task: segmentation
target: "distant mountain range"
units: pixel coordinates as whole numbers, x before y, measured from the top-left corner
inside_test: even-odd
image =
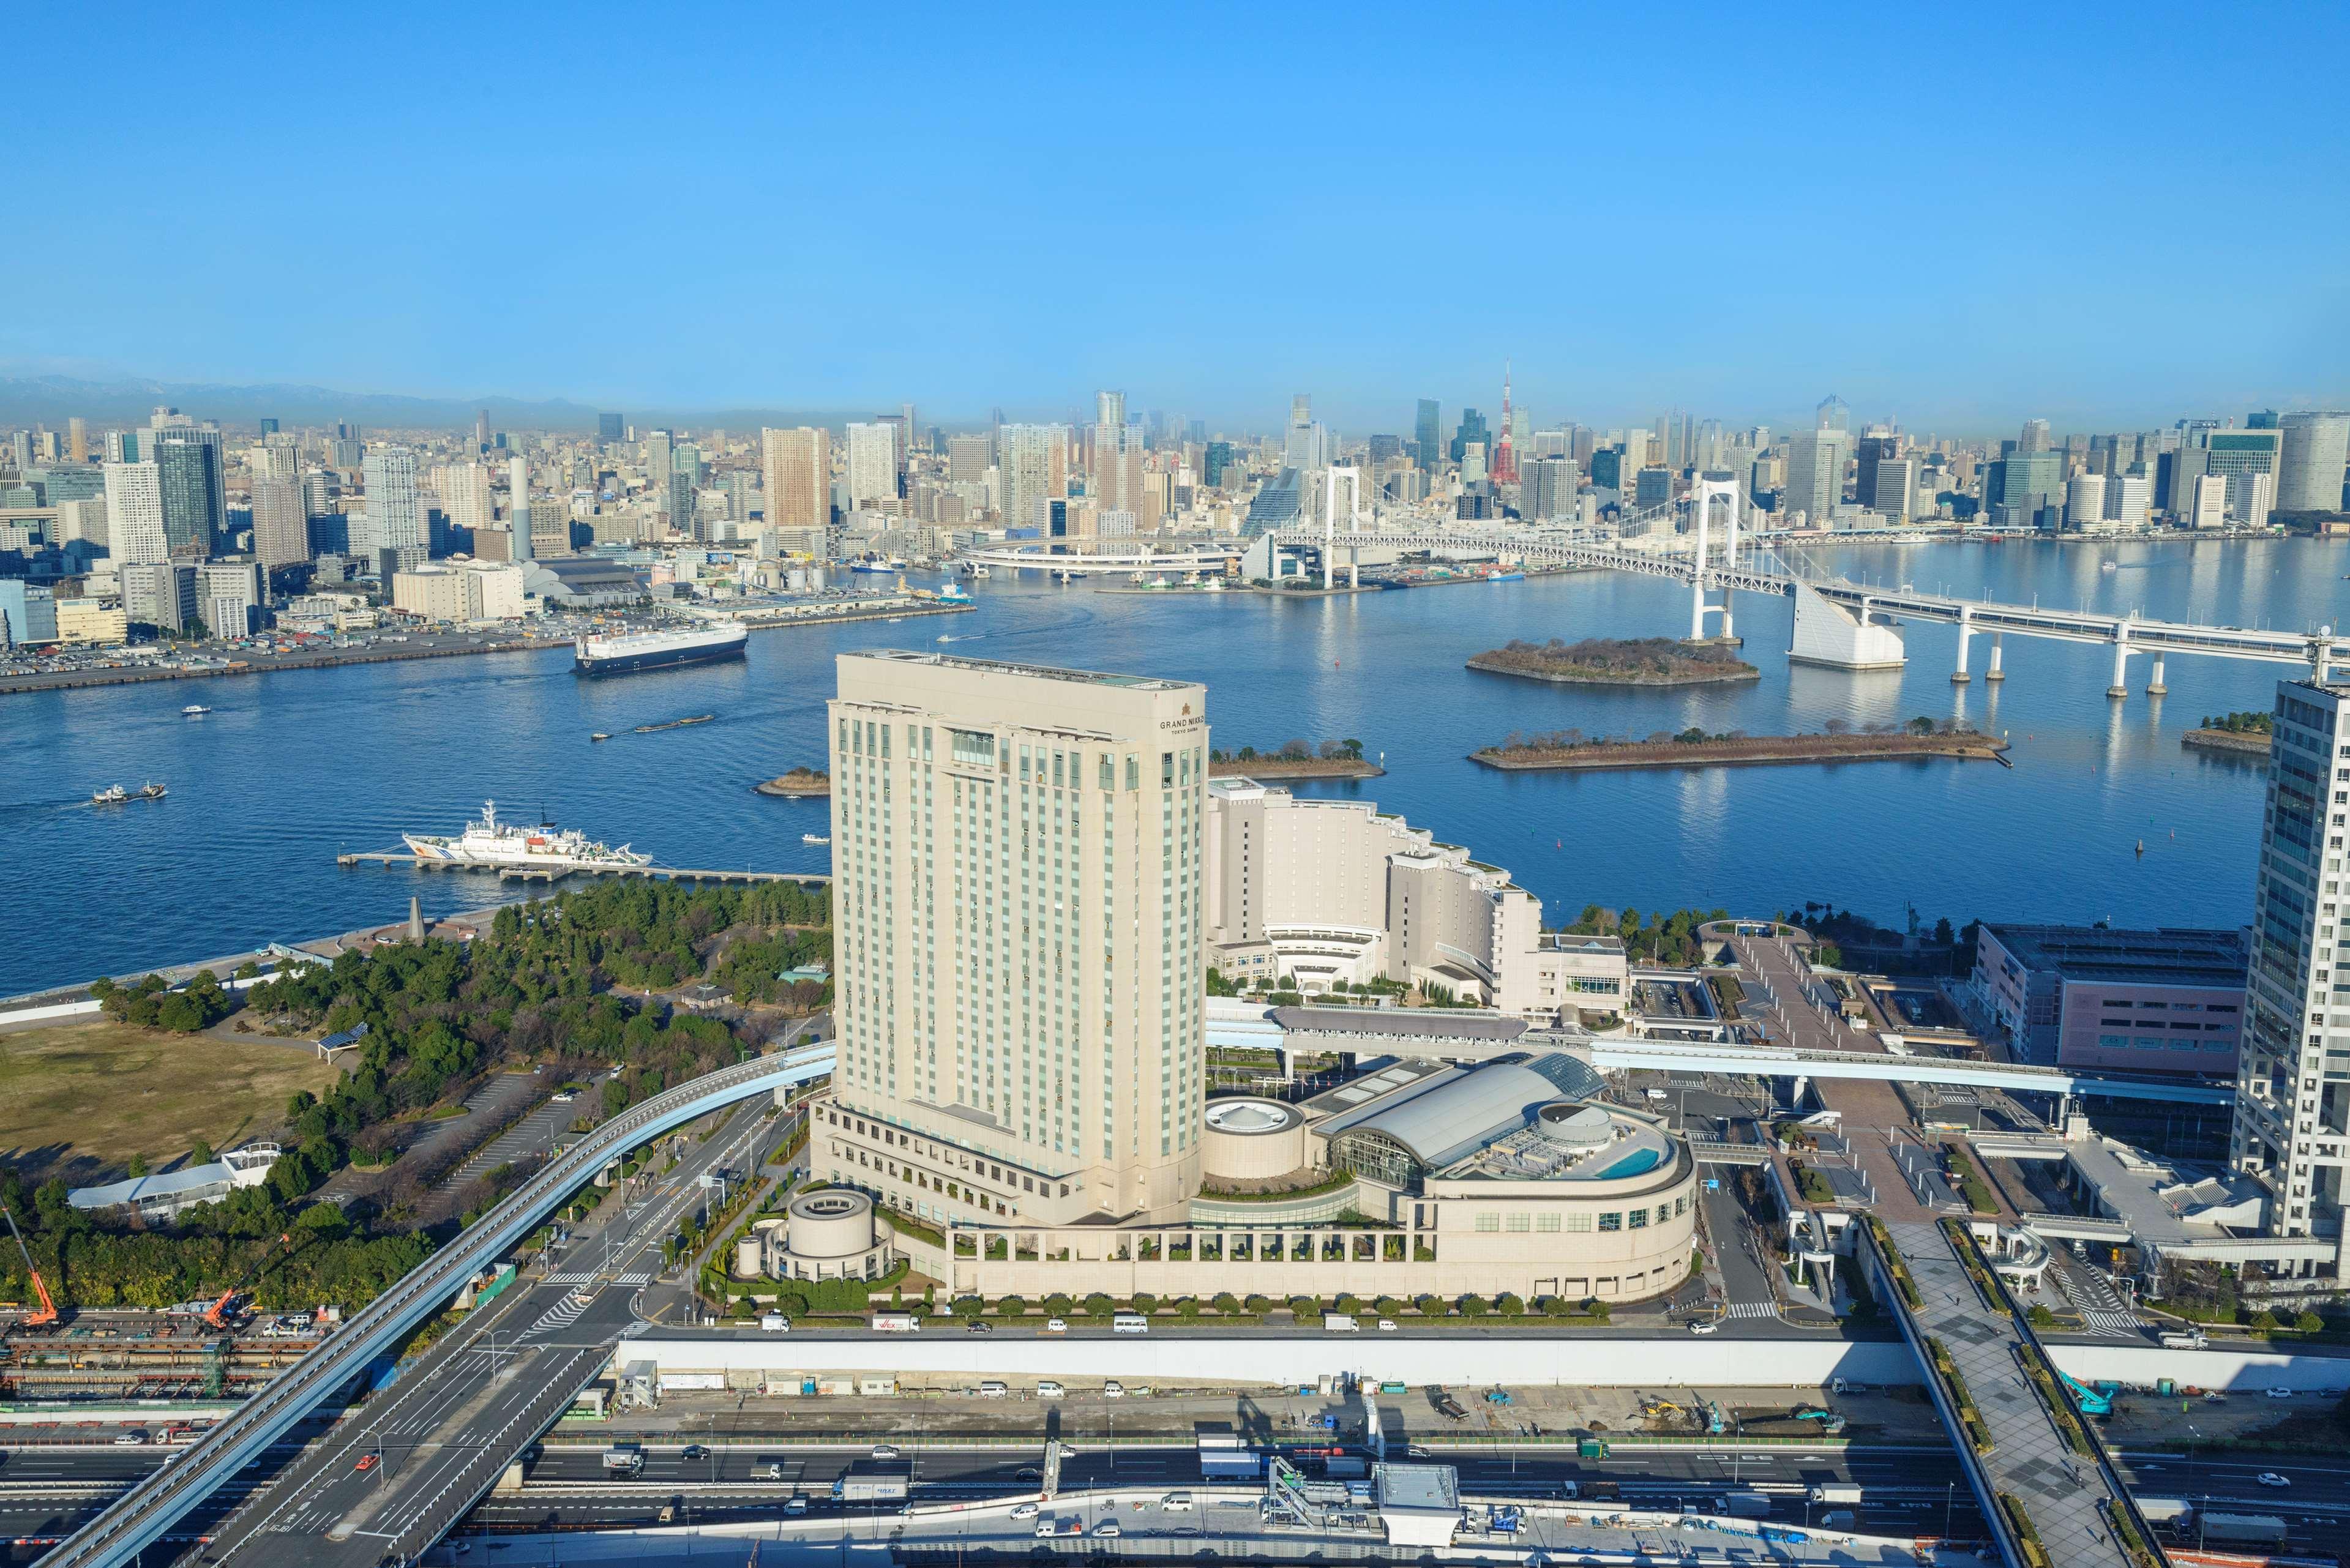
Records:
[[[509,431],[594,431],[599,409],[566,400],[529,400],[494,395],[465,400],[351,392],[302,384],[235,385],[136,379],[95,380],[59,376],[0,376],[0,425],[39,424],[61,430],[69,417],[81,416],[94,427],[143,423],[156,405],[174,405],[191,417],[233,427],[276,416],[288,430],[350,421],[368,429],[470,428],[478,411],[487,409],[493,428]],[[632,424],[750,430],[762,425],[837,425],[873,417],[874,410],[730,409],[690,411],[656,410],[622,410]]]

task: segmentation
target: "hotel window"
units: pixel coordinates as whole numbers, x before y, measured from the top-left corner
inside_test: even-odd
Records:
[[[1113,757],[1106,753],[1098,759],[1098,788],[1107,791],[1115,789],[1115,769]]]
[[[1523,1212],[1513,1212],[1508,1216],[1506,1229],[1512,1232],[1528,1232],[1531,1228],[1530,1216]]]
[[[1588,1233],[1594,1230],[1594,1216],[1588,1212],[1570,1212],[1565,1217],[1565,1231],[1571,1233]]]
[[[1648,1210],[1644,1207],[1629,1211],[1630,1228],[1635,1229],[1646,1228],[1648,1222],[1649,1217]]]
[[[1478,1232],[1498,1232],[1500,1226],[1500,1218],[1497,1214],[1488,1213],[1479,1213],[1474,1218],[1474,1230]]]
[[[1599,1230],[1603,1232],[1618,1231],[1623,1228],[1621,1212],[1604,1212],[1599,1215]]]
[[[1561,1216],[1555,1212],[1546,1212],[1536,1216],[1534,1228],[1537,1232],[1558,1232],[1561,1229]]]

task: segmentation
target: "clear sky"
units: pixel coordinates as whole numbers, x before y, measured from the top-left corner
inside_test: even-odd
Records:
[[[0,102],[16,218],[1,258],[0,370],[316,383],[360,391],[568,398],[625,409],[920,407],[925,419],[1063,413],[1100,385],[1125,387],[1130,405],[1270,429],[1299,389],[1347,433],[1407,429],[1414,397],[1497,406],[1503,358],[1537,421],[1644,419],[1667,408],[1784,423],[1827,392],[1916,430],[2001,430],[2038,413],[2063,430],[2350,400],[2350,120],[2343,113],[2350,6],[267,6],[53,14],[42,26],[78,35],[27,55],[45,85]]]

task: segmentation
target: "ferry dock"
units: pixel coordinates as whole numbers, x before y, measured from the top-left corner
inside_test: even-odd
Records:
[[[430,859],[404,851],[346,852],[337,855],[338,867],[348,867],[369,865],[413,867],[421,870],[495,873],[502,881],[552,882],[574,875],[631,877],[667,880],[724,883],[794,882],[811,885],[829,884],[829,874],[670,867],[657,865],[626,865],[581,861],[527,867],[501,866]]]

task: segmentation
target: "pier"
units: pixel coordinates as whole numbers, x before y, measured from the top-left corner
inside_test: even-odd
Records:
[[[651,865],[629,866],[591,862],[563,862],[548,867],[494,866],[428,859],[408,852],[345,852],[337,856],[338,867],[348,867],[365,865],[410,867],[432,871],[494,873],[502,881],[553,882],[573,875],[585,875],[720,883],[756,883],[794,882],[811,885],[830,884],[830,874],[743,870],[682,868]]]

